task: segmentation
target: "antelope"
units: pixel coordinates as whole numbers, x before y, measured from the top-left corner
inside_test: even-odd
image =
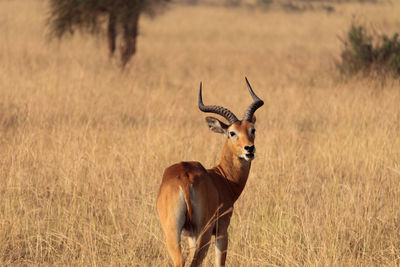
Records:
[[[254,93],[248,81],[245,77],[248,89],[253,99],[252,103],[245,112],[242,120],[238,120],[236,116],[229,110],[221,106],[203,104],[202,95],[202,82],[200,86],[198,100],[199,109],[203,112],[214,113],[223,116],[230,124],[226,124],[214,117],[206,117],[206,121],[210,129],[227,137],[222,150],[221,162],[212,169],[205,169],[201,163],[192,161],[177,163],[165,169],[157,199],[157,209],[162,228],[165,234],[167,249],[173,261],[175,267],[184,266],[184,261],[181,250],[181,234],[187,237],[189,245],[191,261],[190,266],[200,266],[206,255],[213,235],[215,238],[216,266],[225,266],[228,241],[228,228],[232,214],[234,204],[241,194],[246,184],[253,159],[256,151],[254,143],[255,137],[255,119],[254,112],[265,103]]]

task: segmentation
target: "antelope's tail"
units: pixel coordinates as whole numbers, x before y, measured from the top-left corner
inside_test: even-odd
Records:
[[[194,193],[193,189],[193,185],[187,186],[187,185],[185,186],[180,186],[180,189],[182,193],[186,204],[188,217],[188,222],[193,225],[194,222],[193,217],[193,213],[191,199],[191,194]]]

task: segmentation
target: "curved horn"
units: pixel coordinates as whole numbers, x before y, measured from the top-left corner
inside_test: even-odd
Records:
[[[204,105],[202,99],[202,83],[200,83],[199,95],[198,102],[199,109],[204,112],[214,113],[222,116],[226,119],[227,119],[230,124],[232,124],[239,120],[237,118],[230,110],[229,110],[223,107],[214,105]]]
[[[250,93],[253,99],[253,103],[249,106],[245,112],[243,117],[243,121],[247,121],[251,122],[252,120],[253,115],[256,110],[264,104],[264,102],[256,95],[252,89],[250,84],[248,81],[247,77],[245,77],[246,82]]]

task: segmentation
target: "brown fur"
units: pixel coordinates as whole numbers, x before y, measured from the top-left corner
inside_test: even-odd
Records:
[[[191,254],[193,258],[190,266],[197,266],[201,264],[206,255],[212,235],[216,236],[218,252],[216,262],[217,266],[225,266],[226,252],[228,240],[227,231],[232,213],[234,202],[238,199],[246,184],[251,164],[251,161],[240,158],[243,153],[244,146],[250,146],[254,144],[254,136],[250,133],[254,122],[240,121],[228,126],[217,120],[209,117],[207,121],[211,130],[228,135],[230,131],[234,131],[236,135],[227,139],[223,147],[221,161],[216,167],[207,170],[198,162],[180,162],[167,168],[164,173],[157,200],[157,207],[162,227],[166,236],[167,247],[175,266],[183,266],[184,262],[181,251],[180,242],[180,235],[184,229],[189,236],[197,239],[196,248],[192,248]],[[182,190],[186,206],[186,210],[183,215],[179,195],[180,187]],[[182,218],[187,218],[184,223],[182,225]],[[191,186],[193,189],[194,195],[192,195]]]

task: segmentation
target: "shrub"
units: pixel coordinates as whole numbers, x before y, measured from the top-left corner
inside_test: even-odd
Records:
[[[344,49],[341,54],[341,61],[337,65],[341,72],[347,74],[355,74],[362,72],[365,74],[378,74],[380,75],[389,73],[399,77],[400,73],[400,40],[398,40],[399,35],[397,32],[390,38],[385,34],[378,35],[369,33],[365,27],[361,25],[357,25],[353,23],[347,35],[347,39],[343,40],[344,45]]]
[[[81,30],[86,30],[91,33],[96,32],[103,28],[104,22],[107,21],[107,33],[110,56],[113,56],[116,48],[117,34],[121,35],[121,60],[122,66],[126,65],[136,51],[136,41],[138,33],[138,28],[139,18],[142,13],[146,13],[153,15],[157,9],[171,0],[50,0],[50,15],[48,21],[51,31],[51,36],[60,38],[66,34],[73,34],[76,29]]]
[[[272,4],[273,2],[273,0],[257,0],[256,2],[257,4],[267,6]]]

